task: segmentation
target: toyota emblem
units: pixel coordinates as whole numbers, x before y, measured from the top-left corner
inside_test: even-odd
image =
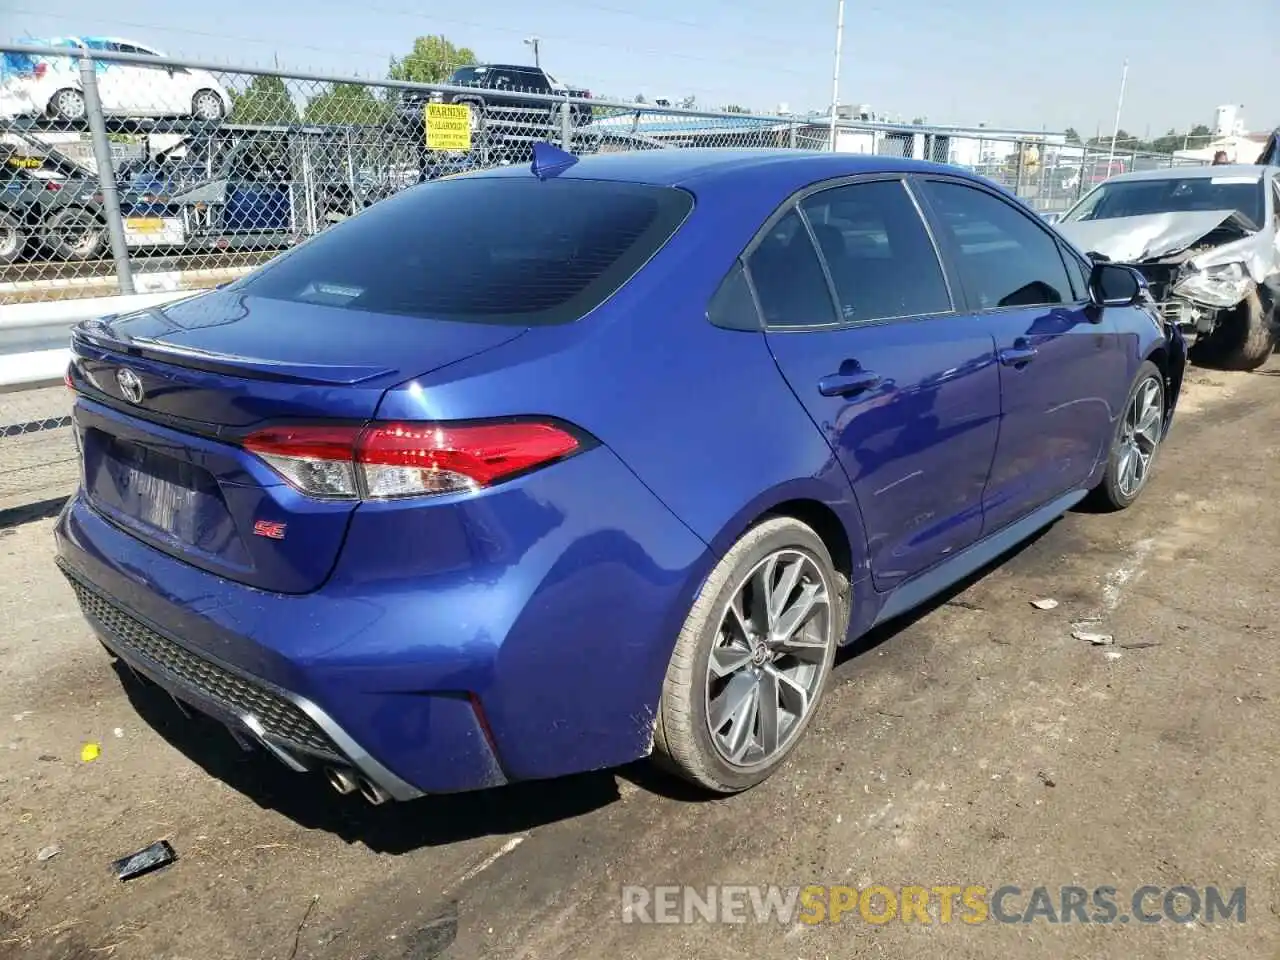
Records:
[[[144,398],[144,390],[141,380],[131,369],[122,368],[116,372],[116,380],[124,399],[133,404],[140,404]]]

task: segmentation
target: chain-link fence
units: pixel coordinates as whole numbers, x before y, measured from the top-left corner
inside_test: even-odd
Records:
[[[70,415],[71,401],[66,388],[60,385],[14,393],[0,393],[0,516],[8,510],[68,495],[78,479],[79,471]]]
[[[880,124],[855,119],[700,112],[658,104],[614,103],[560,85],[538,67],[461,67],[442,85],[226,69],[146,55],[127,45],[97,43],[109,49],[0,48],[0,128],[6,183],[0,217],[0,303],[159,290],[203,289],[231,279],[307,237],[406,186],[468,170],[529,161],[535,141],[551,141],[576,153],[729,146],[832,150],[844,152],[917,157],[964,166],[1004,184],[1042,211],[1063,210],[1093,185],[1121,171],[1173,164],[1173,159],[1066,144],[1064,136]]]

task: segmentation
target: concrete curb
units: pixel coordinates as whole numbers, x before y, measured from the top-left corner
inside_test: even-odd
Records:
[[[52,302],[65,303],[88,299],[110,298],[118,296],[118,285],[115,276],[96,276],[0,282],[0,301],[7,303],[0,310],[7,310],[10,306]],[[235,266],[149,273],[143,272],[134,274],[134,285],[138,294],[204,290],[238,278],[254,269],[256,265]]]

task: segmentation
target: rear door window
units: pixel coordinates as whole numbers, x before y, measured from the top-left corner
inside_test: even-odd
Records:
[[[578,320],[613,294],[673,235],[693,207],[693,196],[676,188],[603,181],[479,177],[437,181],[410,188],[321,233],[300,247],[232,285],[244,294],[346,309],[466,322],[524,325],[558,324]]]
[[[896,180],[840,186],[810,196],[801,204],[826,263],[835,288],[842,322],[858,322],[946,313],[953,309],[946,281],[930,236],[903,182]]]

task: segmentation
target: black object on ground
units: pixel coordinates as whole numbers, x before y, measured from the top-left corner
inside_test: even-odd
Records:
[[[177,860],[177,854],[167,840],[161,840],[135,853],[128,855],[113,862],[111,868],[121,881],[126,881],[163,867]]]

